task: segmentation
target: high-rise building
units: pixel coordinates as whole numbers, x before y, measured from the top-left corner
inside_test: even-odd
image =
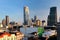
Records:
[[[55,7],[51,7],[50,10],[50,14],[48,16],[47,25],[49,26],[53,26],[56,22],[57,24],[57,8]]]
[[[59,23],[60,21],[60,16],[59,18]]]
[[[29,25],[29,9],[26,5],[24,8],[24,25]]]
[[[6,16],[6,26],[8,26],[9,22],[9,16]]]
[[[34,20],[36,23],[37,17],[37,16],[34,16]]]
[[[2,23],[3,27],[7,26],[6,25],[6,20],[4,19],[3,18]]]
[[[42,20],[41,22],[38,18],[38,20],[36,20],[36,26],[42,26]]]
[[[46,20],[42,20],[42,26],[46,26],[44,25],[45,21]]]
[[[34,22],[34,20],[35,19],[31,18],[32,22]]]

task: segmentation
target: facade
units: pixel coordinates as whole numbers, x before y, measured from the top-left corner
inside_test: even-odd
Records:
[[[45,21],[46,20],[42,20],[42,26],[46,26]]]
[[[3,27],[7,26],[6,25],[6,20],[4,19],[3,18],[2,23]]]
[[[38,18],[38,20],[36,20],[36,26],[42,26],[42,20],[41,22]]]
[[[35,19],[31,18],[32,22],[34,22],[34,20]]]
[[[51,7],[50,10],[50,14],[48,16],[47,24],[48,26],[52,26],[57,23],[57,8],[55,7]]]
[[[60,22],[57,22],[56,27],[57,25],[56,29],[57,27],[57,40],[60,40]]]
[[[9,16],[6,16],[6,26],[8,26],[9,22]]]
[[[26,5],[24,8],[24,25],[29,25],[29,9]]]
[[[34,22],[36,22],[37,18],[37,16],[34,16]]]
[[[59,23],[60,21],[60,16],[59,18]]]
[[[0,28],[3,27],[2,23],[0,23]]]

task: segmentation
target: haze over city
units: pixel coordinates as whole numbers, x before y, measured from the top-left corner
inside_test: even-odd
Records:
[[[47,16],[48,16],[50,11],[50,7],[55,6],[57,7],[57,12],[58,16],[60,16],[59,12],[60,14],[60,7],[59,9],[60,5],[59,4],[60,0],[0,0],[0,23],[1,21],[1,20],[5,18],[6,14],[7,15],[10,17],[10,21],[14,21],[19,22],[17,21],[22,22],[23,22],[23,17],[24,11],[23,10],[24,6],[28,6],[29,8],[30,19],[31,18],[35,16],[33,15],[37,15],[40,20],[47,20]]]
[[[60,0],[0,0],[0,40],[60,40],[60,6],[59,3],[60,5]]]

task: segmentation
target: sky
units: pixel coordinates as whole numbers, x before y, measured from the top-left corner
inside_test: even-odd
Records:
[[[6,15],[8,15],[10,19],[10,21],[14,21],[23,23],[23,21],[24,17],[23,19],[24,15],[23,17],[24,11],[23,10],[24,6],[28,6],[29,8],[29,13],[30,19],[34,17],[35,15],[38,16],[39,19],[42,20],[46,20],[47,22],[47,18],[48,16],[50,11],[50,7],[52,7],[56,6],[57,8],[57,15],[59,18],[60,14],[60,0],[0,0],[0,22],[4,19]]]

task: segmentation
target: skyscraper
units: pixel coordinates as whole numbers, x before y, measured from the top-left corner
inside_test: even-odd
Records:
[[[9,22],[9,16],[6,16],[6,26],[8,26]]]
[[[29,25],[29,9],[26,5],[24,8],[24,25]]]
[[[36,22],[37,18],[36,14],[34,17],[34,22]]]
[[[50,10],[50,14],[48,16],[47,25],[49,26],[53,26],[56,22],[57,24],[57,8],[55,7],[51,7]]]

